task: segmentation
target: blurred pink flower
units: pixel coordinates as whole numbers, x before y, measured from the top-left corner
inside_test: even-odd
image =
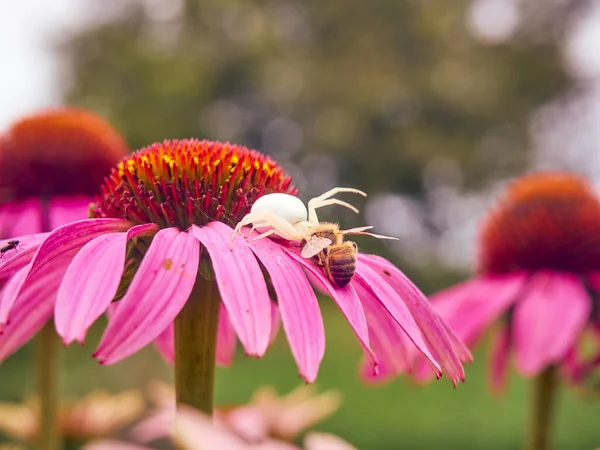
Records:
[[[438,378],[445,371],[454,385],[465,378],[461,360],[471,358],[467,350],[449,334],[421,291],[401,272],[387,260],[373,255],[359,255],[353,281],[342,288],[331,283],[317,263],[300,256],[300,248],[285,241],[235,239],[230,247],[233,229],[258,197],[271,192],[295,192],[281,169],[270,159],[240,146],[205,141],[185,140],[160,143],[141,150],[122,161],[107,178],[92,211],[96,218],[61,226],[42,241],[21,237],[26,249],[0,261],[0,278],[12,277],[0,302],[0,325],[4,325],[4,334],[0,340],[0,355],[6,355],[26,341],[54,313],[57,330],[66,344],[84,340],[87,330],[101,314],[112,308],[108,325],[94,356],[105,365],[124,359],[154,340],[165,358],[173,360],[174,320],[187,301],[198,276],[216,281],[222,301],[219,322],[217,360],[228,364],[233,358],[237,336],[249,356],[263,356],[274,334],[279,313],[301,376],[310,383],[316,378],[325,347],[325,333],[317,298],[305,273],[332,297],[348,321],[365,353],[373,374],[379,364],[397,374],[395,364],[404,351],[398,345],[413,345],[426,359]]]
[[[184,406],[177,410],[175,418],[171,417],[169,424],[171,438],[178,448],[184,450],[300,450],[301,448],[291,443],[270,438],[260,442],[248,442],[222,424],[215,423],[206,415],[190,408]],[[338,437],[324,433],[308,433],[304,440],[306,450],[356,450],[353,446]],[[110,440],[88,443],[83,450],[149,450],[148,447]]]
[[[302,432],[333,414],[341,405],[341,397],[337,392],[329,391],[317,394],[313,386],[301,385],[287,394],[279,397],[274,387],[261,387],[254,394],[249,403],[227,407],[221,406],[214,411],[214,424],[225,427],[247,442],[252,443],[266,442],[272,439],[292,441]],[[150,398],[158,408],[131,430],[131,434],[137,442],[148,442],[162,438],[169,433],[171,423],[175,414],[174,387],[161,382],[155,382],[150,385]]]
[[[67,442],[81,442],[93,439],[109,436],[126,425],[132,422],[142,414],[146,403],[140,391],[126,391],[114,395],[104,391],[95,391],[76,401],[64,401],[61,406],[59,416],[59,426],[61,434]],[[32,398],[22,404],[0,403],[0,431],[9,436],[22,442],[35,443],[38,437],[40,409],[38,398]]]
[[[574,379],[596,366],[600,360],[600,323],[598,297],[600,286],[600,202],[587,183],[574,175],[562,173],[540,173],[522,177],[511,184],[499,206],[492,210],[483,224],[479,246],[479,274],[473,279],[436,294],[431,298],[435,308],[465,343],[472,346],[495,322],[490,364],[490,381],[495,390],[501,390],[505,384],[510,352],[515,352],[517,370],[524,376],[531,377],[539,374],[551,365],[562,364],[564,373]],[[590,359],[585,360],[579,347],[586,332],[595,344]]]
[[[98,186],[116,162],[128,153],[128,148],[121,136],[103,119],[88,111],[71,108],[41,111],[17,122],[0,135],[0,238],[44,232],[73,221],[85,218]]]

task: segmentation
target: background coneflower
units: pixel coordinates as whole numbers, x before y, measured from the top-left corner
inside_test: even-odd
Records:
[[[478,274],[475,278],[434,295],[431,300],[439,313],[468,345],[472,345],[495,323],[490,365],[490,378],[493,389],[501,389],[505,382],[510,353],[514,353],[517,371],[523,376],[534,377],[533,394],[533,414],[527,448],[539,450],[548,448],[551,416],[558,379],[558,367],[562,364],[569,373],[579,363],[580,345],[587,330],[597,349],[600,342],[598,331],[600,324],[597,280],[600,273],[600,201],[586,181],[573,174],[563,173],[539,173],[525,176],[511,183],[497,207],[491,210],[483,223],[480,236]],[[597,355],[591,355],[590,361],[597,360]]]
[[[48,232],[64,224],[87,217],[89,205],[98,185],[109,172],[111,166],[128,152],[127,146],[117,131],[103,119],[93,113],[80,109],[64,108],[39,112],[14,123],[11,127],[0,135],[0,239],[6,239],[2,244],[3,254],[34,251],[26,244],[10,238],[19,235]],[[37,369],[39,380],[39,392],[41,404],[41,431],[39,435],[42,448],[57,448],[58,432],[59,353],[60,344],[52,325],[44,327],[51,315],[44,314],[45,320],[39,321],[26,338],[0,336],[0,361],[6,358],[20,347],[32,335],[40,331]],[[0,287],[6,293],[6,278],[1,278]]]

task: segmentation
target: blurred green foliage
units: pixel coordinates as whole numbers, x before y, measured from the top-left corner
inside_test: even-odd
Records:
[[[68,93],[69,102],[102,112],[123,131],[133,148],[172,137],[204,137],[231,141],[262,149],[264,128],[275,118],[284,117],[298,124],[303,134],[302,157],[312,154],[333,155],[340,169],[343,184],[359,186],[370,192],[399,191],[417,196],[421,191],[424,166],[437,157],[455,159],[463,168],[468,186],[476,186],[491,175],[499,176],[520,171],[526,160],[528,114],[568,86],[552,36],[540,32],[500,45],[485,45],[472,36],[465,26],[468,1],[360,1],[332,2],[284,0],[253,2],[238,0],[185,1],[178,14],[161,11],[158,2],[130,2],[130,7],[122,9],[117,19],[78,34],[63,47],[73,65],[75,80]],[[535,17],[543,16],[544,7],[540,5]],[[565,15],[553,19],[565,21]]]

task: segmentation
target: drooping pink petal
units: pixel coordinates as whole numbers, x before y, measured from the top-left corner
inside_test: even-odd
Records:
[[[277,301],[281,315],[285,332],[293,355],[300,371],[300,376],[310,383],[315,380],[325,349],[325,332],[320,310],[316,296],[304,273],[295,260],[286,253],[281,246],[269,239],[261,239],[254,241],[247,241],[249,246],[264,266],[269,274],[277,296]]]
[[[411,361],[417,352],[413,344],[403,330],[379,302],[369,301],[362,301],[369,329],[369,335],[372,347],[376,355],[378,364],[378,371],[374,372],[371,364],[365,359],[361,364],[360,372],[363,379],[370,383],[382,383],[405,372],[411,372]],[[360,298],[371,295],[360,283],[354,285]],[[442,375],[438,367],[438,376]]]
[[[89,217],[89,207],[94,199],[84,196],[53,196],[50,200],[48,207],[50,227],[50,229],[54,229],[72,222],[78,221]]]
[[[228,366],[232,364],[235,354],[237,340],[235,331],[232,325],[227,311],[222,302],[220,309],[218,327],[218,335],[216,351],[216,363],[222,366]]]
[[[230,246],[233,229],[220,222],[212,222],[202,228],[192,225],[192,232],[207,250],[210,256],[218,287],[223,302],[228,312],[232,324],[247,354],[259,357],[263,355],[268,347],[271,329],[271,311],[270,300],[265,280],[259,265],[253,253],[248,246],[245,239],[234,239],[232,250]]]
[[[281,315],[278,308],[277,304],[272,300],[270,304],[271,306],[271,331],[269,339],[269,345],[273,344],[277,338],[278,332],[281,326]]]
[[[54,318],[57,332],[63,338],[64,344],[68,344],[75,340],[83,343],[88,329],[105,311],[116,295],[123,271],[125,261],[127,241],[140,235],[158,231],[158,226],[154,224],[144,224],[130,228],[127,233],[108,233],[100,236],[85,244],[73,259],[66,272],[58,292]]]
[[[27,267],[29,267],[28,273],[22,278],[22,282],[9,292],[5,290],[0,307],[0,323],[7,317],[16,299],[27,287],[30,281],[42,277],[49,276],[53,277],[58,276],[62,277],[66,271],[70,262],[80,248],[93,239],[103,234],[118,231],[124,231],[132,226],[129,222],[118,219],[88,219],[66,225],[59,228],[50,233],[37,249],[36,253],[32,261]]]
[[[571,274],[551,271],[538,271],[533,275],[528,284],[527,294],[515,305],[513,324],[513,341],[516,354],[517,367],[526,376],[536,376],[549,365],[560,361],[575,344],[586,324],[592,307],[591,299],[577,276]]]
[[[441,318],[439,318],[452,344],[454,350],[458,356],[461,361],[469,363],[473,362],[473,356],[470,350],[466,345],[456,334],[452,329],[445,324]]]
[[[41,209],[41,200],[36,198],[14,201],[6,203],[0,206],[0,237],[11,237],[38,233],[42,232]]]
[[[525,273],[515,273],[511,274],[481,277],[455,286],[435,294],[431,298],[431,303],[437,312],[451,329],[455,332],[460,339],[468,345],[472,345],[491,324],[517,300],[519,292],[523,289],[529,275]]]
[[[154,344],[157,349],[166,362],[170,364],[174,364],[175,359],[174,326],[174,322],[172,322],[162,331],[154,341]]]
[[[222,303],[220,307],[217,336],[216,357],[216,363],[221,366],[228,366],[232,364],[234,357],[237,340],[235,332],[229,320],[227,311]],[[172,323],[155,339],[154,343],[162,357],[170,364],[174,364],[174,323]]]
[[[438,316],[432,309],[427,298],[401,271],[388,261],[383,258],[373,255],[365,255],[359,254],[358,260],[371,268],[391,286],[405,303],[420,330],[429,350],[442,369],[456,386],[459,381],[464,380],[464,369]]]
[[[500,328],[493,336],[493,340],[490,347],[490,360],[489,380],[492,392],[499,393],[505,389],[507,380],[510,343],[510,334],[509,329],[506,325],[502,324]]]
[[[51,272],[46,276],[33,279],[14,304],[11,313],[10,321],[4,326],[3,331],[0,335],[0,361],[4,360],[32,338],[51,318],[58,286],[62,278],[61,273]]]
[[[308,273],[318,281],[320,287],[325,290],[338,306],[348,322],[358,339],[372,367],[376,370],[377,364],[375,355],[371,347],[367,323],[363,307],[357,294],[351,283],[342,288],[332,285],[321,269],[316,266],[311,260],[302,257],[297,249],[287,247],[283,249],[294,259],[303,266]]]
[[[175,228],[168,228],[159,231],[154,237],[136,272],[126,293],[120,301],[115,313],[111,318],[94,356],[102,363],[111,364],[126,358],[157,338],[177,316],[189,298],[197,276],[199,260],[199,243],[189,232],[181,232]]]
[[[2,289],[2,297],[0,300],[0,329],[3,329],[8,321],[8,317],[11,310],[14,305],[14,300],[16,300],[16,295],[20,289],[31,267],[31,263],[19,269],[15,274]],[[10,299],[10,301],[6,301],[5,299]]]
[[[31,262],[36,253],[38,248],[50,233],[39,233],[32,235],[18,237],[19,243],[14,250],[10,250],[0,257],[0,280],[10,277],[25,266]],[[15,238],[0,240],[0,247],[5,247],[9,241],[17,239]]]
[[[375,314],[381,314],[391,316],[407,335],[413,344],[427,358],[438,377],[442,375],[442,371],[438,362],[431,352],[421,334],[420,329],[407,306],[393,289],[376,272],[363,262],[359,260],[356,265],[356,271],[353,282],[356,289],[362,302],[363,306],[368,303],[373,303],[372,309]]]

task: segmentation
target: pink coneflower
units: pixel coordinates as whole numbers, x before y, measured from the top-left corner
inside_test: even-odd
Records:
[[[98,186],[109,172],[111,167],[128,152],[127,146],[119,134],[101,118],[88,111],[71,108],[65,108],[46,111],[29,116],[17,122],[0,136],[0,238],[31,234],[48,231],[67,223],[87,217],[89,205],[97,191]]]
[[[437,377],[446,372],[454,384],[465,377],[463,368],[443,325],[422,293],[392,264],[377,256],[359,255],[353,280],[343,288],[333,285],[317,263],[300,255],[300,248],[282,240],[261,239],[253,241],[240,237],[232,241],[233,228],[249,211],[255,200],[268,193],[295,193],[288,179],[274,161],[244,147],[207,141],[183,140],[151,145],[122,160],[103,184],[102,193],[90,210],[96,218],[68,224],[50,233],[41,243],[32,240],[25,250],[0,262],[0,277],[13,276],[0,303],[0,323],[6,324],[3,344],[26,341],[36,327],[54,312],[57,331],[67,343],[83,340],[90,325],[111,306],[109,323],[94,356],[102,363],[112,365],[157,339],[162,349],[174,348],[179,401],[210,411],[213,400],[199,406],[193,399],[179,396],[179,386],[186,385],[186,395],[200,395],[203,376],[212,387],[212,372],[204,366],[214,364],[217,327],[222,359],[230,359],[236,335],[248,355],[262,357],[270,342],[274,319],[279,313],[301,376],[309,382],[314,381],[324,352],[325,340],[323,323],[315,293],[307,278],[306,272],[334,299],[351,326],[374,369],[394,356],[395,335],[404,333],[428,360]],[[371,335],[379,337],[371,346]]]
[[[510,354],[514,353],[517,371],[525,377],[538,377],[537,400],[545,402],[555,382],[555,368],[560,365],[572,372],[577,363],[578,345],[587,329],[598,343],[600,321],[597,297],[600,275],[600,202],[588,184],[577,176],[563,173],[540,173],[525,176],[512,183],[498,206],[489,213],[482,226],[479,244],[478,275],[473,279],[441,292],[431,297],[436,309],[463,341],[472,346],[495,322],[490,369],[490,379],[494,389],[501,389],[505,382]],[[544,436],[533,437],[540,444],[531,448],[545,448]],[[551,405],[547,404],[541,414],[548,414]]]

